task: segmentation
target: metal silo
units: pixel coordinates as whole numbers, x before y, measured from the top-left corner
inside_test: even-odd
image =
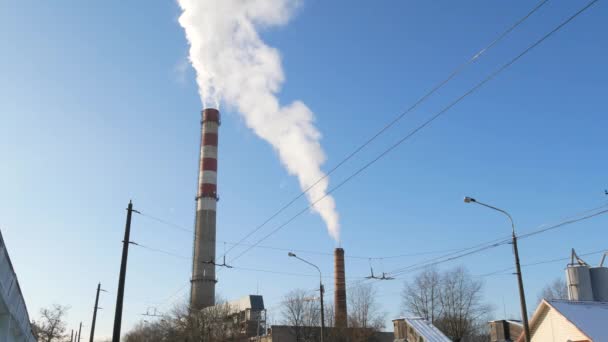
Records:
[[[578,301],[594,301],[591,279],[590,270],[590,266],[578,257],[573,248],[572,253],[572,260],[566,269],[566,277],[568,288],[568,296],[569,300]]]
[[[594,299],[595,301],[608,302],[608,267],[603,266],[605,258],[608,253],[603,256],[603,258],[598,267],[594,267],[590,268],[590,275],[591,283]]]

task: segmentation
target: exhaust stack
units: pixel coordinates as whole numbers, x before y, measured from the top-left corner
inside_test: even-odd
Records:
[[[215,287],[216,281],[215,274],[216,224],[217,186],[217,170],[218,130],[220,123],[220,114],[217,109],[207,108],[202,111],[202,121],[198,185],[196,200],[196,214],[193,253],[193,262],[190,305],[191,309],[198,310],[215,305]]]
[[[336,328],[347,328],[347,305],[346,296],[345,277],[345,273],[344,250],[341,248],[336,248],[334,255],[335,289],[334,294],[334,311],[335,315],[334,319]]]

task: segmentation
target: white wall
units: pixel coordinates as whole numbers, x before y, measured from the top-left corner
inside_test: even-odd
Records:
[[[567,320],[553,308],[548,308],[540,318],[540,324],[532,333],[532,342],[566,341],[570,340],[575,341],[587,339],[585,335],[580,332],[574,325]]]

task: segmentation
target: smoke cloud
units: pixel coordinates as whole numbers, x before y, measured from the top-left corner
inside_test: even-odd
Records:
[[[240,112],[248,126],[260,137],[272,145],[289,173],[297,176],[301,190],[306,189],[324,176],[321,166],[327,159],[320,143],[321,135],[314,123],[314,114],[303,102],[298,101],[282,106],[277,97],[285,79],[278,50],[265,44],[258,34],[257,29],[284,25],[288,22],[298,4],[298,0],[177,0],[183,12],[179,19],[190,45],[189,58],[196,72],[200,96],[204,106],[219,107],[220,102],[235,108]],[[333,197],[328,196],[314,205],[313,210],[322,217],[331,236],[339,242],[339,217]],[[329,181],[325,178],[306,193],[310,203],[326,195]]]

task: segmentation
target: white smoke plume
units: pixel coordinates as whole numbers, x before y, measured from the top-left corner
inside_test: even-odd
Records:
[[[301,100],[282,107],[277,97],[285,78],[283,72],[279,52],[262,41],[257,31],[258,28],[285,25],[297,6],[298,0],[177,0],[183,11],[178,21],[184,29],[190,45],[189,58],[196,72],[200,95],[204,106],[219,106],[220,102],[235,108],[240,112],[248,126],[260,137],[272,145],[289,173],[297,176],[301,190],[306,189],[324,176],[321,166],[327,158],[320,144],[321,134],[314,125],[314,114]],[[339,242],[339,218],[333,197],[328,196],[314,205],[313,210],[322,217],[331,236]],[[310,203],[326,195],[329,183],[326,177],[306,193]]]

